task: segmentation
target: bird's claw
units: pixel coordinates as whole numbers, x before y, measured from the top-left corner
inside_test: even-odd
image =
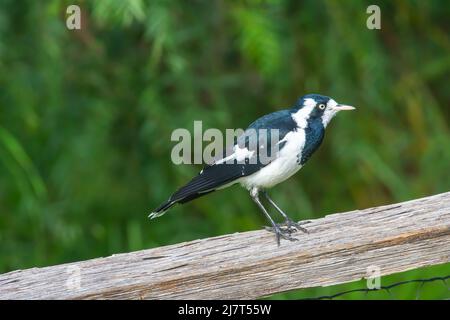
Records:
[[[284,232],[280,230],[281,231],[276,234],[278,243],[280,242],[280,238],[291,241],[298,241],[298,239],[293,237],[291,237],[291,232]]]
[[[306,221],[296,222],[290,219],[287,219],[283,224],[282,222],[282,226],[285,226],[287,229],[292,230],[292,229],[294,230],[293,232],[297,231],[301,231],[305,233],[309,233],[309,231],[305,228],[301,226],[308,223],[310,223],[310,221]]]
[[[292,241],[298,241],[298,239],[291,236],[291,234],[295,231],[293,231],[290,229],[285,229],[280,228],[277,226],[278,227],[274,230],[272,231],[275,233],[278,246],[280,246],[280,239],[282,239]]]
[[[288,219],[284,222],[279,224],[277,224],[278,229],[280,229],[282,233],[286,233],[291,234],[298,231],[301,231],[305,233],[309,233],[309,231],[305,228],[301,226],[308,223],[310,223],[310,221],[306,221],[296,222],[292,220]],[[265,227],[266,230],[271,232],[275,232],[273,227]]]
[[[283,239],[291,241],[298,241],[298,239],[291,236],[291,234],[297,231],[297,229],[291,227],[291,228],[286,227],[282,226],[278,223],[275,228],[273,227],[268,227],[266,226],[265,228],[267,231],[275,233],[278,246],[280,246],[280,239]]]
[[[286,234],[291,234],[297,232],[297,229],[293,227],[288,227],[284,224],[277,224],[277,228],[266,226],[264,227],[267,231],[275,233],[278,231],[281,233]]]

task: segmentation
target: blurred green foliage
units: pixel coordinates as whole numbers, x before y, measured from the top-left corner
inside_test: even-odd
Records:
[[[329,129],[324,144],[304,169],[272,192],[273,198],[296,219],[317,218],[329,213],[379,205],[416,198],[450,190],[449,100],[450,46],[449,27],[450,7],[446,1],[376,1],[381,8],[382,30],[368,30],[366,8],[374,1],[258,0],[236,1],[142,1],[60,1],[2,0],[0,7],[0,272],[80,260],[223,234],[260,228],[266,222],[242,188],[233,187],[176,208],[159,220],[147,221],[147,214],[200,170],[198,166],[173,165],[170,159],[172,129],[181,128],[192,129],[194,120],[202,120],[204,128],[243,128],[259,116],[291,105],[297,97],[307,93],[321,93],[358,107],[357,112],[338,116]],[[70,31],[65,27],[66,7],[75,2],[82,11],[82,31]],[[428,293],[427,298],[448,298],[448,292],[437,289]],[[433,268],[435,276],[449,274],[447,265]],[[283,298],[303,297],[302,291],[276,296]],[[326,295],[328,288],[313,291],[314,295]],[[415,270],[414,277],[420,277],[429,271]],[[412,297],[406,291],[398,297]],[[399,274],[390,279],[405,279]],[[365,298],[355,293],[352,298]]]

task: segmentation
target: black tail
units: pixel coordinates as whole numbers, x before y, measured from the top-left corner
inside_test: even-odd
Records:
[[[170,197],[167,201],[154,210],[149,216],[150,219],[156,218],[162,215],[169,209],[173,206],[178,203],[182,204],[190,201],[215,191],[216,190],[211,190],[206,192],[200,193],[194,193],[184,198],[177,200],[176,199],[176,193]]]
[[[187,184],[174,193],[168,200],[152,212],[149,217],[153,219],[162,215],[170,208],[177,203],[185,203],[214,191],[219,188],[224,186],[232,182],[242,176],[242,169],[236,165],[223,164],[221,165],[214,165],[206,167],[200,174],[195,177]]]

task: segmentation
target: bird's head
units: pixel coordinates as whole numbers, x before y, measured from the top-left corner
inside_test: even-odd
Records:
[[[294,112],[293,116],[299,126],[306,127],[308,121],[321,121],[325,128],[331,120],[338,112],[346,110],[354,110],[355,108],[351,106],[337,103],[335,100],[329,97],[317,94],[308,94],[298,99],[294,107]]]

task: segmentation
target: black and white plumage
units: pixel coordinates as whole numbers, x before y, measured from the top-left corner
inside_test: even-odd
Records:
[[[292,240],[291,233],[296,230],[306,231],[300,224],[292,221],[275,203],[268,195],[266,190],[289,178],[299,170],[308,160],[321,144],[324,137],[326,127],[334,116],[341,110],[353,110],[353,107],[339,104],[330,97],[314,94],[310,94],[299,98],[292,108],[275,112],[264,116],[258,119],[249,126],[244,134],[237,138],[235,145],[231,149],[224,152],[224,157],[216,160],[213,164],[205,166],[203,170],[187,184],[179,189],[164,203],[148,216],[154,218],[162,215],[171,207],[178,203],[185,203],[214,191],[239,183],[249,191],[251,196],[272,224],[271,231],[275,232],[279,246],[281,238]],[[284,225],[276,224],[260,201],[259,196],[261,192],[269,202],[285,219]],[[276,148],[272,145],[274,140],[270,139],[274,131],[270,129],[275,129],[279,140],[275,140]],[[264,148],[269,158],[262,162],[261,152]],[[250,140],[258,142],[250,144]]]

